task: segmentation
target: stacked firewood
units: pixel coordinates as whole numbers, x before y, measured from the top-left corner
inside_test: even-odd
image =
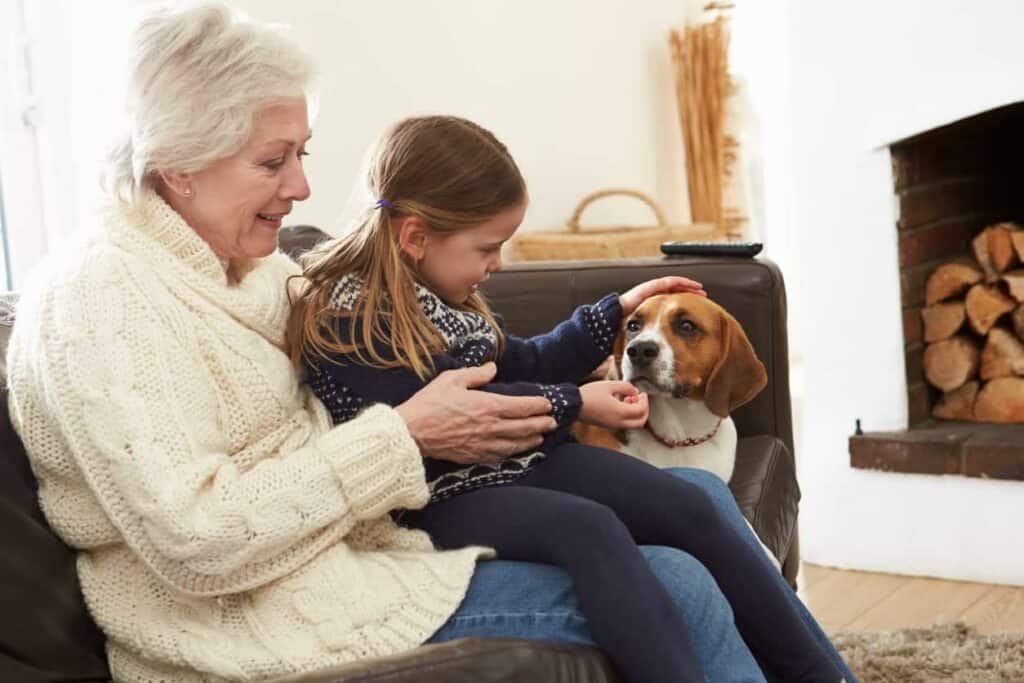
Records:
[[[926,380],[944,393],[932,409],[934,418],[1008,423],[1024,421],[1024,229],[1014,223],[1000,223],[986,228],[972,240],[973,259],[968,256],[939,266],[926,282],[926,305],[922,312],[925,348],[923,363]]]

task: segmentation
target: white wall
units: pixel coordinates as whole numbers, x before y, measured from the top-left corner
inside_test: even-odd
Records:
[[[232,3],[258,19],[287,23],[315,60],[322,72],[320,109],[307,162],[313,196],[294,210],[292,219],[335,230],[347,203],[366,147],[390,121],[414,113],[452,113],[469,117],[492,129],[511,149],[530,185],[532,202],[524,224],[525,231],[563,226],[580,197],[605,186],[637,187],[662,202],[670,221],[688,220],[683,156],[667,41],[669,30],[684,23],[691,0],[651,0],[639,5],[626,0],[498,3],[469,0],[385,0],[369,2],[238,0]],[[46,102],[44,135],[56,141],[50,166],[59,169],[44,197],[60,209],[51,216],[23,216],[14,224],[15,284],[38,257],[88,216],[97,194],[97,167],[118,127],[128,28],[146,0],[106,0],[100,5],[64,0],[31,0],[35,13],[48,17],[31,36],[53,92],[68,93],[67,100]],[[584,217],[584,223],[653,220],[644,206],[625,199],[596,204]]]
[[[681,138],[676,117],[667,39],[669,30],[684,21],[688,0],[654,0],[638,4],[626,0],[494,3],[469,0],[285,3],[274,0],[239,0],[238,5],[261,19],[288,22],[323,70],[322,103],[307,164],[314,196],[295,212],[296,219],[328,226],[340,215],[357,175],[364,149],[388,122],[412,113],[451,113],[468,117],[493,130],[507,144],[530,184],[532,202],[523,226],[527,231],[563,225],[580,197],[604,186],[634,186],[649,192],[665,205],[669,217],[680,222],[688,216]],[[593,221],[605,221],[620,217],[649,221],[647,210],[626,201],[594,206]]]
[[[1018,0],[861,0],[791,0],[790,25],[792,68],[793,214],[802,253],[804,288],[790,293],[803,307],[805,321],[800,342],[805,354],[804,427],[799,467],[804,499],[801,510],[802,549],[806,560],[828,565],[1024,585],[1024,550],[1019,543],[1020,513],[1024,508],[1024,483],[870,472],[850,469],[847,442],[859,417],[865,430],[903,429],[907,420],[896,247],[895,204],[886,142],[1001,104],[1024,99],[1024,53],[1019,48],[1019,31],[1024,22],[1024,5]]]

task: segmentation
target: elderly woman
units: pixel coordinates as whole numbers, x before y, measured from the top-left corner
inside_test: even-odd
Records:
[[[300,385],[284,348],[289,302],[285,283],[299,270],[276,250],[278,230],[294,204],[311,193],[301,164],[311,134],[306,110],[311,68],[296,47],[268,26],[243,20],[219,5],[155,13],[138,28],[129,98],[130,128],[107,177],[108,201],[88,242],[51,259],[23,296],[9,354],[11,411],[40,483],[40,497],[47,519],[66,542],[79,551],[78,572],[87,605],[108,638],[109,665],[117,681],[258,680],[406,650],[426,642],[467,636],[516,637],[590,643],[566,574],[551,567],[486,559],[486,547],[437,552],[424,534],[398,527],[389,512],[422,506],[428,499],[422,457],[489,462],[535,445],[553,425],[545,399],[502,397],[470,390],[489,380],[494,367],[444,373],[402,406],[373,406],[333,429],[327,411]],[[734,626],[728,606],[705,570],[687,554],[663,548],[645,548],[645,554],[691,627],[701,667],[713,681],[762,680],[762,675]],[[736,526],[745,529],[727,490],[714,477],[688,473],[711,493]],[[808,628],[825,641],[809,615]]]

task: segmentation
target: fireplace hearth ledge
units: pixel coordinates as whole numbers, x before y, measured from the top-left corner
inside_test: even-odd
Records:
[[[968,476],[969,477],[1024,481],[1024,424],[1006,424],[934,421],[929,421],[901,431],[871,432],[851,436],[849,440],[850,465],[854,468],[903,473]]]

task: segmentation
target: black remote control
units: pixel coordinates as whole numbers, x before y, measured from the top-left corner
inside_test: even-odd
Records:
[[[763,248],[762,243],[752,242],[714,242],[694,241],[662,242],[661,251],[665,254],[671,256],[718,256],[751,258],[758,254]]]

